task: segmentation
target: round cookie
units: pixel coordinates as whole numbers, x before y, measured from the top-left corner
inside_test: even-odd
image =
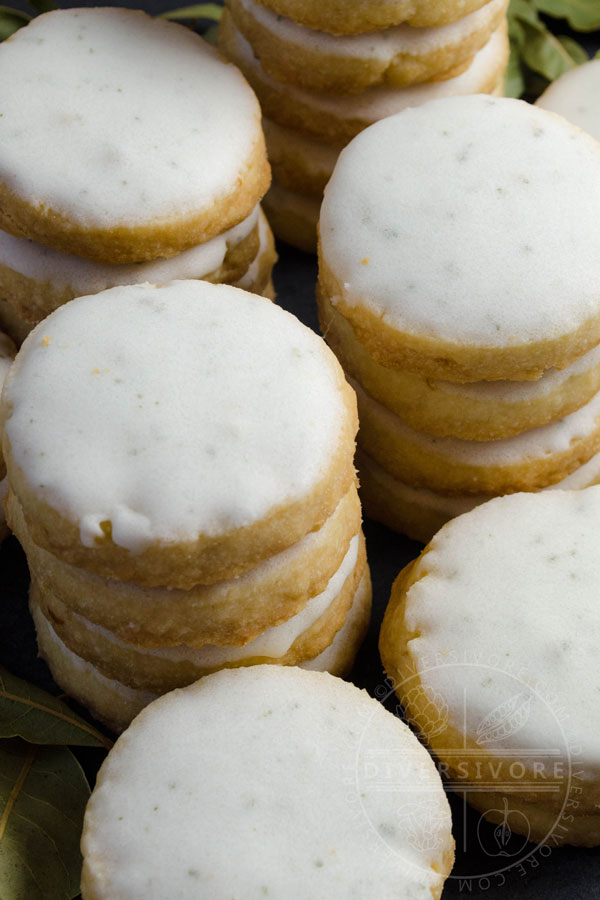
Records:
[[[456,20],[483,5],[485,0],[420,0],[369,0],[359,3],[349,3],[344,0],[304,0],[259,0],[260,4],[303,25],[335,34],[358,34],[364,32],[373,31],[407,22],[415,27],[440,26]]]
[[[448,98],[403,112],[373,125],[342,152],[327,188],[320,215],[320,284],[324,296],[351,322],[356,335],[377,362],[432,378],[457,382],[505,379],[520,381],[538,377],[548,367],[564,367],[600,342],[600,236],[593,224],[600,204],[600,146],[591,138],[562,119],[522,101],[476,96]],[[570,222],[566,238],[562,224]]]
[[[264,199],[263,206],[273,231],[277,238],[307,253],[317,253],[317,225],[319,217],[320,203],[318,199],[288,190],[274,180]]]
[[[307,133],[283,126],[265,117],[263,117],[263,127],[274,180],[270,190],[279,186],[291,192],[306,194],[320,201],[325,187],[333,171],[338,156],[344,145],[327,143]]]
[[[182,687],[209,673],[225,668],[260,664],[297,665],[314,658],[329,647],[348,615],[365,568],[366,558],[363,537],[356,534],[350,543],[341,565],[321,593],[310,598],[302,610],[281,624],[266,630],[243,646],[218,647],[210,644],[196,649],[183,644],[172,647],[158,647],[146,650],[120,639],[107,629],[71,612],[58,598],[39,589],[34,577],[31,596],[64,644],[73,652],[89,662],[108,678],[117,680],[130,687],[162,694],[177,687]]]
[[[246,218],[268,187],[269,173],[256,98],[235,67],[225,64],[215,50],[189,29],[137,11],[99,8],[54,11],[36,18],[0,46],[0,228],[16,236],[29,238],[63,252],[114,264],[172,256],[208,240]]]
[[[102,768],[84,819],[82,890],[83,900],[106,900],[117,895],[123,900],[153,900],[175,894],[183,900],[224,900],[236,896],[293,896],[301,882],[304,895],[331,899],[406,896],[439,897],[454,858],[448,805],[434,764],[409,729],[364,692],[329,675],[288,668],[261,666],[211,675],[192,686],[165,696],[145,710],[113,748]],[[379,790],[364,771],[365,758],[382,751],[403,756],[395,791]],[[346,784],[351,772],[353,792]]]
[[[600,485],[580,491],[555,491],[498,498],[445,525],[423,552],[396,580],[381,632],[380,649],[384,665],[411,722],[422,732],[455,787],[492,821],[503,822],[502,801],[522,814],[510,817],[510,829],[537,842],[596,844],[600,839],[597,808],[600,797],[600,750],[598,712],[598,636],[600,629],[597,594],[599,572],[597,542],[600,525]]]
[[[447,494],[424,487],[418,487],[402,482],[388,472],[363,450],[359,448],[356,455],[356,463],[359,474],[361,499],[366,516],[383,523],[390,528],[415,540],[425,543],[430,540],[442,526],[452,518],[461,515],[494,498],[493,494]],[[592,458],[564,478],[540,490],[576,490],[600,483],[600,453],[596,453]]]
[[[278,258],[275,248],[274,236],[264,213],[261,208],[258,225],[259,244],[257,254],[242,277],[233,284],[235,286],[253,293],[259,294],[272,300],[276,298],[271,278],[273,269]]]
[[[421,377],[410,372],[380,365],[357,339],[350,323],[317,290],[321,330],[347,373],[357,380],[370,395],[412,428],[432,435],[482,441],[508,438],[526,430],[546,425],[567,415],[584,405],[600,390],[600,347],[595,347],[563,369],[549,369],[536,381],[484,381],[462,384]]]
[[[219,27],[219,47],[241,70],[258,95],[264,114],[275,122],[313,135],[331,142],[347,142],[364,129],[381,119],[397,113],[409,107],[421,105],[430,100],[462,94],[490,93],[498,89],[502,82],[509,51],[506,28],[503,24],[493,34],[485,45],[475,56],[470,66],[460,75],[445,81],[424,83],[403,88],[382,86],[370,88],[358,94],[348,95],[312,91],[290,84],[281,84],[263,70],[250,45],[236,27],[229,12],[225,9]]]
[[[536,490],[561,480],[591,458],[600,448],[600,393],[596,394],[587,404],[559,421],[523,432],[510,438],[491,441],[470,441],[449,437],[434,437],[413,429],[367,394],[356,381],[349,380],[357,393],[360,425],[358,440],[361,447],[396,478],[410,484],[444,492],[500,494]]]
[[[39,652],[51,669],[54,680],[112,730],[118,732],[123,731],[143,708],[156,699],[157,695],[151,692],[132,688],[115,679],[109,679],[88,661],[77,655],[62,642],[50,621],[46,618],[35,600],[30,595],[30,610],[35,623]],[[369,571],[366,566],[351,608],[342,627],[330,645],[317,656],[300,664],[300,668],[329,673],[344,677],[348,674],[367,631],[371,607],[371,585]]]
[[[600,59],[594,59],[565,73],[548,86],[536,102],[536,106],[561,115],[573,124],[581,128],[597,140],[600,139]]]
[[[326,520],[355,479],[352,464],[356,418],[355,399],[333,354],[318,336],[271,302],[232,287],[183,280],[161,287],[147,285],[118,287],[62,306],[30,333],[13,365],[3,393],[4,451],[11,488],[20,503],[32,540],[65,562],[110,577],[142,584],[185,588],[231,578],[295,543]]]
[[[505,16],[507,0],[489,0],[480,8],[451,24],[426,28],[415,28],[405,24],[380,31],[356,35],[342,36],[306,28],[290,19],[276,14],[252,0],[228,0],[227,5],[237,26],[251,45],[264,71],[278,81],[315,91],[338,93],[357,93],[380,84],[401,87],[412,84],[455,77],[467,68],[476,52],[485,44]]]

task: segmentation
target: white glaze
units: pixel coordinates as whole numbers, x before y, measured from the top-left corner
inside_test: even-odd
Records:
[[[330,579],[326,587],[321,593],[310,599],[305,607],[298,613],[279,625],[268,628],[255,639],[241,647],[229,646],[225,647],[208,645],[196,649],[185,645],[144,650],[126,643],[104,628],[95,624],[75,613],[75,618],[90,631],[100,633],[104,639],[126,650],[135,652],[148,657],[156,657],[177,662],[187,661],[201,668],[216,667],[252,657],[270,657],[274,659],[284,656],[298,637],[307,630],[323,615],[338,596],[345,582],[355,567],[358,550],[358,536],[354,536],[339,568]]]
[[[90,547],[101,533],[100,522],[111,520],[113,542],[136,553],[153,541],[193,540],[200,534],[213,536],[256,523],[278,506],[297,500],[310,493],[329,465],[338,440],[340,423],[346,416],[334,359],[323,341],[289,314],[266,300],[228,286],[186,280],[158,288],[148,285],[116,288],[63,305],[33,331],[24,344],[5,387],[4,400],[10,410],[5,432],[15,462],[37,494],[80,528],[81,542]]]
[[[451,437],[434,437],[409,427],[397,416],[368,395],[357,382],[349,379],[359,398],[359,412],[362,405],[370,410],[383,426],[410,443],[420,446],[437,455],[459,462],[482,467],[503,466],[541,459],[567,451],[573,441],[589,439],[600,427],[600,391],[581,408],[558,421],[524,431],[509,438],[486,441],[467,440]]]
[[[36,18],[0,48],[0,179],[11,192],[33,205],[42,204],[84,227],[108,227],[118,224],[132,225],[206,210],[233,186],[248,157],[248,149],[257,139],[260,115],[257,100],[236,68],[225,63],[207,43],[186,28],[133,11],[105,8],[56,11]]]
[[[561,747],[561,736],[566,729],[572,749],[577,747],[575,764],[585,778],[600,774],[600,726],[598,649],[600,642],[600,616],[598,604],[600,509],[600,485],[583,490],[514,495],[493,500],[446,525],[431,542],[426,558],[426,575],[407,591],[406,627],[419,635],[409,641],[409,652],[422,672],[421,683],[440,693],[448,706],[450,723],[476,740],[485,716],[513,697],[529,707],[518,727],[484,741],[487,749]]]
[[[232,24],[232,29],[235,33],[236,54],[244,60],[244,68],[254,74],[250,76],[251,80],[255,77],[279,93],[285,91],[287,102],[293,105],[295,101],[302,105],[328,114],[334,118],[342,121],[358,118],[368,123],[374,123],[383,118],[397,113],[406,108],[423,104],[430,100],[462,94],[471,94],[480,90],[492,73],[496,71],[504,57],[506,48],[506,35],[502,28],[496,30],[484,47],[476,54],[470,66],[460,75],[448,80],[414,85],[405,88],[383,87],[374,87],[353,95],[345,95],[311,91],[292,85],[283,86],[271,77],[262,69],[249,44],[237,29]]]
[[[596,139],[600,141],[600,59],[595,59],[566,72],[546,89],[536,102],[537,106],[561,115],[571,122],[584,130]]]
[[[163,284],[176,279],[202,278],[220,267],[225,257],[228,245],[233,246],[243,240],[255,226],[258,220],[259,208],[258,204],[250,215],[239,224],[208,241],[170,258],[135,264],[106,264],[59,252],[36,242],[15,237],[0,230],[0,264],[30,279],[49,284],[57,290],[68,290],[75,296],[96,293],[114,286],[148,282],[156,284]]]
[[[268,247],[270,227],[262,209],[259,206],[258,229],[259,245],[257,253],[255,257],[242,277],[234,286],[247,290],[252,288],[260,271],[263,255],[266,251]]]
[[[340,657],[345,657],[350,643],[357,649],[356,642],[360,634],[361,624],[366,616],[365,607],[371,603],[371,589],[367,571],[362,577],[355,594],[352,606],[348,612],[342,628],[338,631],[330,645],[314,658],[300,663],[299,667],[305,669],[324,672],[338,669]]]
[[[444,48],[450,49],[458,46],[476,32],[485,29],[495,18],[506,4],[504,0],[489,0],[482,7],[450,24],[441,26],[416,28],[405,24],[389,28],[357,35],[336,35],[303,26],[260,5],[251,0],[240,0],[241,4],[262,27],[271,32],[274,37],[284,42],[332,56],[347,56],[361,60],[374,59],[389,63],[399,54],[417,57]]]
[[[468,344],[495,347],[544,340],[570,332],[600,312],[600,233],[594,225],[600,204],[600,149],[596,142],[562,120],[521,101],[478,96],[449,98],[405,111],[364,131],[342,152],[325,193],[320,222],[323,257],[344,289],[343,300],[351,306],[363,305],[399,331]]]
[[[433,762],[408,728],[365,693],[338,678],[294,668],[258,666],[216,673],[153,703],[132,725],[108,756],[86,811],[82,847],[85,860],[83,880],[91,880],[94,893],[129,900],[158,900],[170,895],[189,900],[299,896],[299,883],[304,897],[367,900],[377,897],[431,898],[444,880],[431,869],[451,847],[449,808]],[[368,766],[381,752],[401,761],[393,790],[380,790]]]

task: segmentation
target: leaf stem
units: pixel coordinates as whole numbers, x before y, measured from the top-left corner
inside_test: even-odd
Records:
[[[24,697],[12,694],[3,689],[0,689],[0,696],[13,701],[41,710],[67,722],[77,727],[95,737],[108,751],[112,748],[113,742],[108,738],[90,725],[74,719],[63,713],[37,702]]]
[[[18,777],[9,795],[0,823],[0,841],[2,841],[12,809],[23,787],[25,781],[37,754],[38,750],[38,746],[30,746],[28,753]]]

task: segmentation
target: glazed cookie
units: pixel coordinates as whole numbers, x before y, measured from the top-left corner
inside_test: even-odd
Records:
[[[264,199],[263,205],[271,226],[276,236],[287,243],[307,253],[316,253],[317,247],[317,225],[319,216],[320,204],[318,199],[294,191],[288,190],[274,181]]]
[[[55,11],[38,17],[0,46],[0,229],[45,244],[63,252],[113,264],[173,256],[210,239],[246,218],[268,187],[269,175],[256,98],[236,69],[224,63],[214,49],[187,28],[126,9],[94,8]]]
[[[600,389],[600,347],[596,347],[563,369],[549,369],[536,381],[484,381],[462,384],[426,378],[401,369],[393,369],[380,365],[357,339],[349,320],[342,316],[317,290],[321,330],[346,372],[358,381],[371,396],[411,427],[438,436],[484,441],[511,437],[526,430],[546,425],[570,414],[590,400]]]
[[[445,494],[425,487],[416,487],[401,481],[388,472],[363,450],[359,448],[356,455],[356,463],[359,474],[363,507],[367,516],[410,538],[424,543],[430,540],[441,527],[452,518],[461,515],[494,498],[492,494],[480,493]],[[592,458],[563,479],[540,490],[569,489],[580,489],[600,483],[600,453]]]
[[[537,378],[549,367],[564,367],[600,342],[600,235],[593,225],[600,202],[600,147],[593,139],[556,116],[522,101],[476,96],[445,98],[374,124],[342,152],[325,193],[320,220],[320,283],[324,297],[349,320],[357,337],[377,362],[392,368],[401,368],[429,378],[460,382],[508,379],[518,381]],[[560,224],[570,222],[567,239]]]
[[[274,180],[271,191],[276,190],[275,184],[291,192],[295,192],[321,200],[324,189],[332,173],[339,154],[345,144],[330,144],[307,133],[280,125],[264,116],[263,127]]]
[[[219,27],[219,46],[228,57],[238,65],[258,95],[264,114],[275,122],[335,142],[347,142],[364,129],[383,118],[436,98],[475,93],[490,93],[496,90],[502,81],[509,51],[506,28],[503,24],[493,34],[462,74],[444,81],[424,83],[403,88],[384,86],[370,88],[358,94],[321,93],[278,81],[268,75],[254,55],[252,48],[237,28],[229,12],[225,9]]]
[[[304,609],[280,625],[267,629],[253,640],[242,646],[219,647],[214,645],[192,648],[184,644],[173,647],[157,647],[148,651],[119,639],[111,632],[72,612],[54,596],[38,589],[34,576],[31,596],[64,644],[73,652],[89,662],[108,678],[117,680],[130,687],[162,694],[177,687],[185,686],[205,675],[223,668],[270,663],[282,665],[298,665],[317,656],[331,644],[348,615],[365,568],[364,539],[357,534],[350,543],[341,565],[321,593],[309,599]]]
[[[491,441],[470,441],[447,437],[434,437],[413,429],[367,394],[356,381],[349,380],[357,393],[360,424],[358,440],[361,447],[396,478],[410,484],[444,492],[475,493],[485,492],[497,494],[536,490],[561,480],[591,458],[600,448],[600,393],[596,394],[585,406],[556,422],[523,432],[510,438]]]
[[[276,298],[271,278],[274,266],[278,259],[275,247],[274,236],[264,213],[261,208],[258,223],[259,244],[257,254],[242,277],[233,284],[235,286],[253,293],[260,294],[272,300]]]
[[[16,353],[16,348],[12,340],[5,334],[0,331],[0,390],[5,380]],[[8,486],[6,475],[6,469],[2,455],[0,454],[0,542],[6,538],[9,533],[4,510],[4,499],[7,492]]]
[[[383,662],[410,721],[419,729],[450,778],[450,783],[491,820],[506,823],[510,811],[509,829],[537,842],[596,845],[600,840],[597,811],[600,798],[600,749],[598,640],[600,633],[597,586],[600,573],[597,548],[600,525],[600,485],[580,491],[555,491],[498,498],[445,525],[417,560],[398,575],[383,624],[379,643]]]
[[[341,563],[351,539],[360,529],[361,509],[354,484],[321,528],[308,534],[291,547],[262,562],[258,566],[235,578],[209,585],[198,585],[186,591],[175,588],[146,587],[101,577],[68,565],[33,542],[19,505],[11,492],[7,499],[7,512],[11,525],[25,552],[32,575],[43,594],[57,598],[70,612],[112,632],[119,640],[145,649],[183,644],[196,648],[212,643],[220,646],[243,645],[254,639],[268,628],[277,626],[301,611],[311,597],[322,592]]]
[[[336,34],[356,34],[385,28],[406,22],[416,27],[440,26],[457,20],[483,5],[486,0],[415,0],[369,0],[359,3],[349,3],[343,0],[260,0],[261,4],[277,13],[309,27]]]
[[[235,896],[297,896],[300,882],[303,896],[344,900],[352,895],[361,899],[393,896],[438,898],[454,858],[449,807],[438,774],[430,757],[406,726],[365,693],[338,678],[295,668],[262,666],[218,673],[156,701],[140,715],[110,753],[101,770],[84,819],[82,890],[83,900],[152,900],[175,895],[184,900],[225,900]],[[402,759],[394,790],[383,790],[369,778],[367,761],[383,752]],[[353,790],[347,789],[350,772]]]
[[[140,711],[157,697],[153,692],[129,687],[118,680],[108,678],[89,662],[76,654],[61,641],[52,624],[44,615],[35,600],[30,596],[30,609],[35,625],[40,654],[48,664],[56,681],[75,698],[93,712],[94,716],[116,732],[122,732]],[[300,668],[329,673],[345,677],[349,672],[367,631],[371,607],[371,586],[368,566],[366,566],[351,608],[342,627],[338,632],[331,644],[316,657],[300,664]]]
[[[404,87],[413,83],[447,79],[458,75],[468,67],[474,55],[484,45],[501,22],[506,12],[507,0],[489,0],[481,8],[444,27],[415,28],[405,24],[373,33],[345,36],[334,35],[304,27],[263,7],[254,0],[227,0],[227,6],[238,28],[252,46],[265,72],[278,81],[315,91],[338,93],[357,93],[378,85]]]
[[[549,86],[536,102],[537,106],[561,115],[573,124],[578,126],[598,140],[600,140],[600,59],[595,59],[568,71]]]
[[[352,463],[356,425],[355,398],[337,362],[322,340],[288,313],[265,300],[232,287],[183,280],[161,287],[146,285],[119,287],[63,305],[30,334],[12,367],[3,394],[4,451],[11,489],[19,502],[32,540],[65,562],[105,576],[141,584],[186,588],[234,577],[293,544],[326,521],[355,479]]]

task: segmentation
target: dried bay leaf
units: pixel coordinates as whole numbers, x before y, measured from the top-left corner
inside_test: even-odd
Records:
[[[533,0],[538,10],[553,17],[566,19],[574,30],[584,32],[592,31],[600,28],[600,5],[597,0]]]
[[[82,770],[72,753],[66,747],[45,747],[27,743],[19,739],[0,741],[0,900],[70,900],[78,895],[81,865],[79,844],[84,812],[90,790]]]
[[[29,23],[31,17],[24,13],[6,6],[0,6],[0,41],[7,39],[20,28]]]
[[[72,745],[97,747],[102,746],[110,750],[112,742],[83,719],[75,714],[65,703],[43,690],[16,677],[0,666],[0,738],[20,737],[29,742],[37,744]],[[4,899],[0,893],[0,900]]]
[[[207,19],[216,22],[220,20],[223,10],[221,5],[214,3],[202,3],[159,13],[158,17],[165,18],[172,20],[188,20]]]

